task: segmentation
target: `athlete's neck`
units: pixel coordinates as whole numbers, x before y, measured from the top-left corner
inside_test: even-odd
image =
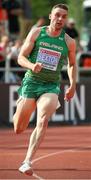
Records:
[[[59,36],[62,31],[62,29],[58,29],[51,27],[53,26],[48,26],[47,28],[47,32],[49,36],[55,36],[53,37],[58,36]]]

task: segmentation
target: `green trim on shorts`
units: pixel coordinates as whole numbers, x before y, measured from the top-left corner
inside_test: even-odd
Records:
[[[42,94],[47,93],[52,93],[59,94],[60,92],[60,83],[56,82],[58,83],[50,82],[43,82],[33,79],[30,77],[24,77],[22,83],[22,84],[18,90],[19,97],[20,96],[27,98],[33,98],[38,99]]]

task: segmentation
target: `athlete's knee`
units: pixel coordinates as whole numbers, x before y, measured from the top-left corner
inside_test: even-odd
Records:
[[[23,132],[24,130],[24,128],[20,125],[18,120],[17,119],[13,119],[14,132],[17,134],[19,134]]]
[[[19,126],[20,125],[14,124],[14,132],[17,134],[19,134],[23,132],[25,130]]]
[[[24,130],[18,128],[14,128],[14,132],[17,134],[19,134],[23,132]]]

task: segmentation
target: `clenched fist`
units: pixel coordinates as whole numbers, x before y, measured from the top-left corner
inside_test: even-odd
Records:
[[[33,72],[38,73],[40,72],[43,67],[42,63],[38,63],[38,62],[34,64],[33,63],[32,70]]]

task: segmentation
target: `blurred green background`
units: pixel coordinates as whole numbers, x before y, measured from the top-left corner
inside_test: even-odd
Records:
[[[83,26],[83,11],[82,4],[84,0],[60,0],[62,1],[58,0],[45,0],[47,1],[41,0],[29,0],[31,4],[32,10],[32,14],[33,22],[35,23],[37,20],[39,16],[48,16],[48,13],[49,15],[51,9],[55,4],[62,3],[66,3],[69,7],[69,17],[73,17],[76,20],[77,26],[80,30],[81,26]]]

